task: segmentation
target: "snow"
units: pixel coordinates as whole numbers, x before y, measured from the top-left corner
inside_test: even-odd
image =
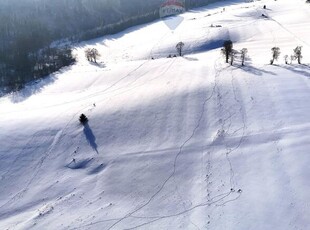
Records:
[[[1,118],[0,123],[0,229],[230,229],[247,230],[251,229],[306,230],[310,224],[310,172],[309,167],[310,131],[310,94],[309,35],[310,23],[308,19],[310,8],[303,0],[266,0],[254,2],[230,1],[220,2],[171,18],[132,28],[118,34],[83,43],[76,47],[77,63],[19,92],[0,99]],[[233,67],[225,64],[220,52],[222,41],[232,39],[235,49],[248,48],[250,59],[242,69],[238,59]],[[282,55],[290,55],[297,45],[303,45],[303,65],[285,65]],[[102,55],[99,65],[86,62],[83,52],[86,47],[96,47]],[[273,66],[269,65],[272,46],[279,46],[282,52],[281,57]],[[185,57],[166,58],[169,54],[176,55],[175,46],[180,40],[185,43]],[[77,121],[82,112],[89,118],[89,123],[84,126]],[[211,23],[223,27],[210,27]],[[265,3],[268,9],[261,9]],[[263,19],[262,14],[269,16]]]

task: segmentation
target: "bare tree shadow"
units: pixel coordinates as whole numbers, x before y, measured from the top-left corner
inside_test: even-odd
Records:
[[[269,71],[257,68],[253,66],[247,65],[249,66],[242,66],[237,69],[239,69],[243,70],[243,71],[251,73],[258,76],[262,76],[264,74],[275,75],[273,76],[277,75],[276,73]]]
[[[291,65],[279,66],[285,69],[293,72],[297,74],[302,75],[308,78],[310,78],[310,66],[309,66],[305,64],[300,64],[302,65]]]
[[[198,58],[190,57],[182,57],[185,59],[189,61],[199,61],[199,59]]]
[[[101,62],[88,62],[92,65],[100,68],[105,68],[106,67],[105,63]]]
[[[88,123],[86,123],[85,122],[83,131],[88,142],[93,149],[94,151],[95,149],[96,153],[100,153],[98,151],[98,147],[96,143],[96,138],[94,134],[93,133],[93,132]]]

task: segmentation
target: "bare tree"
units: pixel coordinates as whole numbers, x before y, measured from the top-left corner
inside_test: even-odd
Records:
[[[243,48],[241,51],[241,56],[242,66],[244,66],[245,61],[248,55],[247,56],[248,52],[248,49],[247,48]]]
[[[272,53],[272,60],[271,58],[270,63],[272,66],[274,62],[276,59],[277,61],[279,57],[281,52],[280,53],[280,48],[278,47],[274,47],[271,49]]]
[[[233,65],[233,63],[238,52],[237,51],[233,49],[230,53],[230,65]]]
[[[228,63],[229,59],[230,56],[232,51],[233,51],[233,44],[231,40],[228,40],[223,43],[223,48],[221,50],[226,59],[226,63]]]
[[[179,42],[176,46],[176,49],[180,57],[181,55],[182,57],[182,54],[183,48],[185,44],[183,42]]]
[[[301,65],[301,59],[303,58],[302,53],[302,46],[297,46],[294,50],[294,56],[297,60],[299,65],[300,63]]]
[[[95,48],[92,49],[92,54],[94,62],[97,63],[97,58],[101,56],[99,53],[99,51]]]
[[[292,64],[292,62],[297,58],[293,55],[291,55],[290,58],[290,64]]]
[[[289,57],[290,56],[286,55],[284,57],[285,64],[288,64],[288,61]]]
[[[99,52],[96,48],[87,48],[85,51],[85,55],[88,61],[93,62],[95,62],[96,64],[98,57],[100,57],[101,56]]]
[[[92,53],[91,55],[92,51],[91,53],[91,48],[87,48],[85,51],[85,57],[86,57],[88,61],[92,61]]]

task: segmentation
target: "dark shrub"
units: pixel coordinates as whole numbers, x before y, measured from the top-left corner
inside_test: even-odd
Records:
[[[85,116],[87,115],[81,114],[79,118],[79,121],[83,124],[87,123],[88,122],[88,118]]]

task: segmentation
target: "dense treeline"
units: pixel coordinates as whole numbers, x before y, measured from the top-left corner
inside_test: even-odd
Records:
[[[164,0],[152,0],[148,1],[142,0],[1,0],[0,6],[0,85],[2,89],[11,90],[15,88],[19,88],[25,83],[31,80],[42,77],[74,62],[70,47],[55,48],[55,46],[51,45],[53,41],[66,38],[71,42],[76,42],[90,39],[108,34],[116,33],[131,26],[153,21],[159,17],[159,8]],[[189,0],[185,2],[187,8],[202,6],[215,0]]]

